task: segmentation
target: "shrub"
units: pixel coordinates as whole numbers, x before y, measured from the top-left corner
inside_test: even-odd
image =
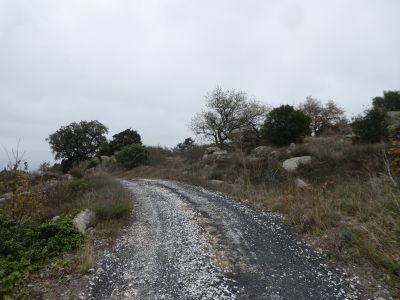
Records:
[[[300,110],[295,109],[293,106],[287,105],[282,105],[282,106],[275,108],[268,114],[261,131],[262,139],[266,142],[271,143],[277,146],[284,146],[297,141],[301,140],[304,136],[308,134],[310,125],[311,119]]]
[[[61,255],[63,252],[75,249],[83,242],[84,236],[77,230],[73,224],[73,215],[68,215],[55,220],[50,220],[38,223],[27,222],[23,224],[16,222],[2,216],[0,219],[0,249],[0,298],[6,297],[18,284],[24,275],[36,269],[47,261],[47,259]]]
[[[383,97],[377,97],[373,98],[373,107],[377,109],[380,109],[386,111],[399,111],[400,109],[400,91],[384,91],[383,93]]]
[[[138,144],[132,144],[124,147],[116,154],[116,158],[117,162],[121,164],[124,168],[131,169],[138,166],[142,165],[147,162],[148,156],[148,152],[142,145]]]
[[[126,146],[134,144],[142,144],[141,139],[141,137],[138,132],[129,128],[119,133],[114,135],[112,140],[110,141],[109,146],[111,150],[111,154],[121,150]]]
[[[353,119],[352,126],[354,132],[358,138],[362,143],[376,143],[380,142],[388,137],[388,125],[389,125],[386,112],[382,110],[374,108],[375,109],[366,110],[364,116],[359,115]]]

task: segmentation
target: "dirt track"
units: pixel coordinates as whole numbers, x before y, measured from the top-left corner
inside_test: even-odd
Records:
[[[220,193],[209,192],[201,188],[186,184],[167,181],[145,180],[123,181],[135,196],[135,221],[118,242],[113,251],[107,254],[97,267],[86,292],[81,295],[81,299],[358,299],[359,295],[355,287],[348,284],[342,275],[335,271],[329,270],[321,257],[283,225],[279,216],[256,209],[238,202]]]

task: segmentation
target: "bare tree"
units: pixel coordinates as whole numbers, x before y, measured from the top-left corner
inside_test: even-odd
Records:
[[[299,107],[303,112],[311,118],[311,123],[310,127],[312,135],[318,136],[327,131],[327,130],[340,131],[348,122],[344,115],[345,110],[340,107],[332,100],[327,101],[325,105],[320,101],[310,96],[306,98],[306,101],[300,104]]]
[[[201,135],[207,139],[213,142],[221,148],[230,140],[230,135],[236,130],[243,128],[249,128],[258,133],[258,131],[267,111],[267,107],[254,100],[249,100],[247,95],[244,91],[227,90],[225,91],[218,87],[206,96],[206,105],[207,109],[197,114],[192,120],[189,126],[197,135]]]

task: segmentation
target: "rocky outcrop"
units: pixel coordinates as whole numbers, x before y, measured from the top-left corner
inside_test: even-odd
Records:
[[[310,163],[312,159],[312,157],[310,156],[303,156],[299,157],[295,157],[288,159],[283,162],[282,167],[288,172],[292,172],[297,170],[300,165],[304,165]]]
[[[89,209],[85,209],[76,215],[73,221],[73,222],[76,227],[81,233],[85,233],[88,227],[89,227],[94,224],[95,218],[95,213]]]

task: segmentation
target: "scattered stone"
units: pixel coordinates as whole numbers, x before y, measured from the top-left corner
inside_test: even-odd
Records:
[[[56,220],[60,219],[60,216],[56,215],[58,216],[54,216],[52,219],[52,221],[56,221]]]
[[[306,183],[306,182],[299,178],[296,178],[294,182],[295,182],[295,186],[300,189],[302,189],[310,187],[310,184]]]
[[[312,157],[310,156],[303,156],[299,157],[295,157],[285,160],[282,165],[285,170],[289,172],[292,172],[296,170],[302,164],[304,165],[310,163],[312,159]]]
[[[255,156],[256,157],[267,157],[273,152],[274,152],[273,148],[268,146],[260,146],[255,148],[251,151],[251,155]]]
[[[271,152],[269,156],[273,158],[277,158],[275,159],[279,158],[280,154],[281,153],[277,150],[275,150]]]
[[[93,225],[95,218],[95,213],[89,209],[85,209],[85,210],[76,215],[73,221],[76,227],[80,232],[85,233],[88,227],[92,225]]]
[[[11,200],[13,197],[13,192],[11,192],[3,194],[1,198],[4,198],[6,200]]]

